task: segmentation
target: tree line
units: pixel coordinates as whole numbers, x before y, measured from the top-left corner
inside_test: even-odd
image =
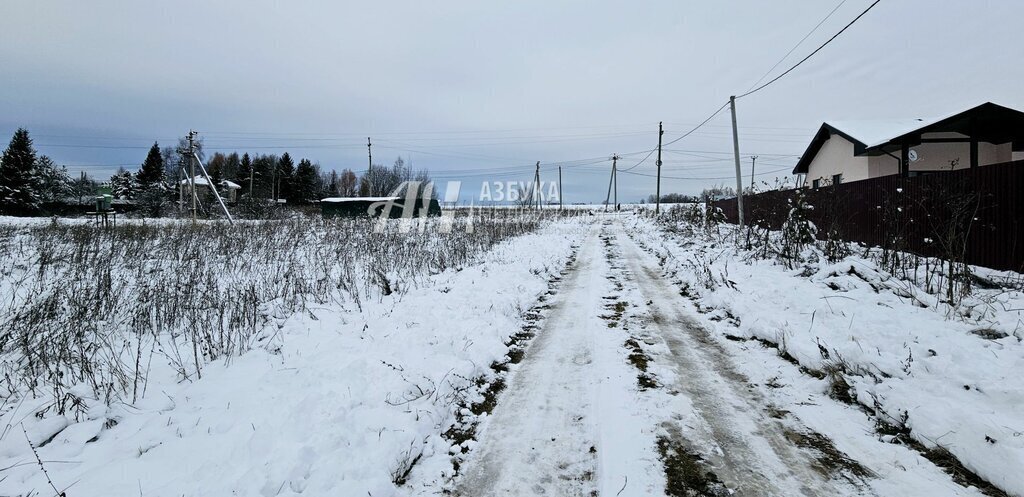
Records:
[[[674,193],[662,194],[660,201],[662,203],[698,203],[703,202],[707,199],[718,199],[736,197],[735,190],[731,187],[720,185],[716,185],[709,188],[704,188],[700,195],[689,195]],[[657,197],[652,194],[646,198],[646,203],[657,203]],[[748,194],[745,190],[745,194]]]
[[[27,130],[19,128],[15,133],[0,159],[0,213],[7,215],[34,215],[40,213],[44,204],[58,201],[73,192],[73,185],[65,167],[56,165],[49,157],[37,153]]]
[[[275,203],[282,200],[289,205],[304,205],[326,197],[374,197],[395,194],[404,182],[415,180],[423,184],[431,180],[426,170],[414,171],[407,161],[398,157],[390,167],[375,164],[360,175],[348,168],[328,171],[318,163],[303,158],[297,161],[287,152],[282,154],[216,153],[206,157],[201,141],[195,141],[193,150],[203,162],[213,184],[222,194],[232,187],[237,189],[239,203],[244,205]],[[46,156],[37,153],[27,130],[17,129],[0,162],[0,213],[10,215],[36,215],[44,213],[45,204],[66,203],[84,194],[92,196],[101,184],[84,174],[80,178],[72,179],[64,166],[58,166]],[[180,138],[176,147],[153,144],[139,168],[133,172],[121,166],[112,176],[108,183],[113,197],[134,203],[145,215],[160,216],[177,201],[181,186],[188,183],[191,170],[186,139]],[[201,175],[200,168],[196,165],[195,174]]]

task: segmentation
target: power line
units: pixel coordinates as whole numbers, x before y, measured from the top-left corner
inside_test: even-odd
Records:
[[[663,176],[661,178],[681,180],[721,180],[734,178],[736,176],[710,177],[687,177],[667,176]],[[757,173],[758,176],[788,170],[791,168],[789,167],[766,171]],[[635,172],[629,172],[629,174],[647,177],[655,177],[655,175],[651,174]]]
[[[670,145],[679,141],[693,133],[702,127],[710,121],[729,105],[729,102],[727,101],[713,113],[703,121],[699,124],[681,136],[675,139],[665,143],[664,146]]]
[[[748,91],[758,85],[762,81],[784,61],[825,22],[841,7],[845,4],[847,0],[842,0],[798,42],[751,86]]]
[[[537,140],[542,142],[547,141],[565,141],[634,136],[642,135],[648,133],[641,131],[630,131],[626,132],[616,132],[573,134],[530,135],[506,136],[498,134],[491,136],[441,137],[403,137],[398,139],[405,141],[443,141],[462,140],[467,141],[490,140],[530,140],[511,143],[533,143]],[[503,144],[506,142],[497,142]]]
[[[777,81],[798,67],[813,56],[838,37],[882,0],[876,0],[849,23],[816,49],[808,55],[779,75],[760,86],[741,95],[734,97],[738,99],[755,93]]]
[[[36,146],[43,147],[75,148],[83,148],[106,149],[148,149],[152,146],[118,146],[96,145],[65,144],[36,144]]]
[[[682,135],[670,141],[663,144],[662,146],[670,145],[679,141],[695,132],[714,118],[728,105],[728,101],[699,124]],[[630,167],[622,170],[622,172],[628,172],[645,163],[658,148],[655,148],[650,150],[642,160]]]
[[[764,126],[740,126],[740,129],[753,129],[776,130],[786,130],[805,131],[807,128],[792,127]],[[685,126],[692,126],[692,123],[670,122],[666,121],[665,124]],[[710,124],[706,127],[731,128],[731,125],[720,125]]]
[[[732,151],[725,152],[719,151],[697,150],[675,149],[664,149],[664,151],[687,155],[700,154],[706,154],[733,155]],[[748,154],[778,157],[800,157],[800,154],[781,154],[757,152],[751,152]],[[727,160],[732,158],[729,157]]]
[[[491,129],[447,130],[401,131],[372,131],[373,136],[398,135],[415,135],[420,134],[427,135],[450,134],[507,133],[511,132],[534,131],[569,130],[624,128],[630,128],[639,129],[647,126],[645,125],[621,124],[611,124],[607,125],[550,127]],[[366,132],[334,133],[284,132],[238,131],[228,131],[220,130],[205,132],[205,136],[222,135],[248,135],[255,136],[259,135],[296,136],[343,136],[360,137]]]
[[[635,164],[627,168],[622,170],[622,172],[627,172],[641,165],[647,161],[656,150],[657,149],[651,149],[644,158]]]

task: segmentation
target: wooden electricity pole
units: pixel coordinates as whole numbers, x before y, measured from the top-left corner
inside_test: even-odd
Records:
[[[188,157],[190,169],[189,186],[190,184],[192,195],[192,221],[193,227],[196,223],[197,205],[197,195],[195,182],[194,139],[196,132],[191,129],[187,135],[188,145]]]
[[[374,183],[374,179],[372,173],[372,147],[371,138],[367,136],[368,158],[368,183],[367,194],[370,196],[374,196],[374,190],[373,192]]]
[[[735,101],[736,97],[731,95],[730,102],[732,121],[733,138],[736,179],[736,188],[738,219],[738,225],[741,231],[744,227],[744,217],[743,200],[742,183],[740,159],[737,122]]]
[[[533,193],[535,202],[535,207],[540,210],[541,206],[540,184],[539,167],[540,161],[537,161],[536,166],[534,185]]]
[[[616,155],[613,155],[613,164],[612,173],[614,188],[614,194],[613,198],[614,202],[614,210],[616,213],[619,209],[617,199],[617,159],[620,158]]]
[[[754,179],[755,173],[756,159],[757,161],[758,156],[755,155],[751,157],[752,159],[751,185],[752,195],[755,181]]]
[[[605,206],[605,210],[607,213],[609,202],[610,198],[611,199],[613,180],[614,182],[615,167],[613,161],[613,167],[609,177],[609,181],[608,190],[606,194]]]
[[[559,204],[559,208],[560,212],[563,208],[562,189],[562,175],[561,173],[562,169],[560,165],[558,168],[558,184]]]
[[[663,129],[662,122],[659,122],[659,133],[656,166],[657,164],[656,202],[656,206],[655,213],[658,214],[660,210],[660,177],[662,162],[661,156],[662,154],[662,137],[664,132]]]

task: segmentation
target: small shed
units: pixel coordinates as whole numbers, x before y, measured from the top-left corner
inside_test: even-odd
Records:
[[[234,203],[237,201],[238,195],[239,190],[241,190],[241,185],[225,179],[220,182],[220,190],[225,193],[224,197],[226,202],[230,203]]]
[[[225,179],[218,183],[219,187],[218,190],[222,195],[223,200],[227,203],[235,203],[237,200],[238,192],[242,187],[238,184]],[[213,196],[209,190],[208,183],[204,176],[198,175],[193,179],[198,193],[201,197],[205,189],[206,196]],[[186,178],[179,182],[183,191],[187,192],[191,184],[190,180]]]
[[[387,215],[391,218],[401,218],[404,211],[406,199],[401,197],[333,197],[321,199],[320,203],[322,214],[324,218],[339,217],[357,217],[368,216],[379,217],[388,202],[392,202],[392,207]],[[435,199],[431,199],[425,213],[423,202],[416,200],[413,206],[413,217],[433,217],[442,215],[439,202]]]

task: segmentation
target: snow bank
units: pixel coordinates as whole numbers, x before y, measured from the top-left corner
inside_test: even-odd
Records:
[[[7,428],[0,439],[0,494],[54,493],[35,461],[34,446],[55,486],[74,495],[204,496],[209,495],[390,495],[403,492],[392,483],[406,472],[417,485],[440,485],[451,471],[448,443],[439,436],[452,422],[455,403],[473,380],[506,353],[505,340],[522,326],[522,313],[546,289],[549,276],[558,273],[570,253],[572,241],[583,228],[576,221],[564,221],[496,245],[480,257],[478,263],[426,277],[410,291],[358,302],[320,302],[292,315],[278,316],[278,330],[269,345],[204,365],[201,378],[183,382],[171,367],[153,368],[144,397],[134,404],[116,403],[110,407],[80,391],[87,404],[77,420],[71,415],[37,415],[53,400],[42,395],[22,397],[17,406],[5,405],[2,421]]]
[[[978,290],[955,310],[910,281],[896,278],[878,269],[871,260],[852,256],[832,265],[822,261],[790,269],[774,260],[758,259],[735,247],[728,236],[704,237],[697,234],[664,231],[646,219],[637,219],[630,233],[656,254],[710,315],[709,325],[721,333],[773,342],[807,368],[823,371],[845,366],[847,379],[856,390],[856,400],[870,409],[877,409],[893,424],[905,419],[913,437],[930,448],[940,446],[950,451],[969,469],[1011,494],[1024,495],[1024,482],[1019,473],[1024,466],[1024,384],[1019,380],[1024,361],[1021,328],[1024,294],[1012,289]]]

